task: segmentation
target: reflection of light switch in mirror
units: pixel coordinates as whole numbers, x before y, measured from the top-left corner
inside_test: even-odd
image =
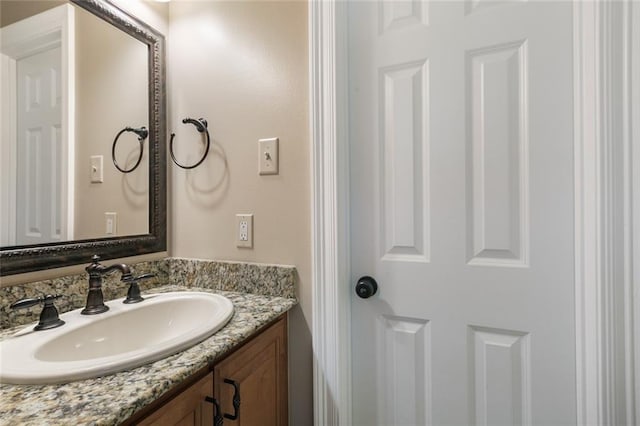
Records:
[[[267,139],[259,139],[259,175],[267,175],[278,174],[278,138],[271,138]]]
[[[106,234],[107,235],[115,235],[117,231],[117,213],[115,212],[105,212]]]
[[[103,156],[101,155],[90,156],[91,164],[91,174],[90,172],[91,179],[91,183],[101,183],[104,181],[103,176]]]

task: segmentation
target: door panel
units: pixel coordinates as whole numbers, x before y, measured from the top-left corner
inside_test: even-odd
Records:
[[[530,424],[531,414],[531,390],[530,335],[526,333],[470,326],[468,346],[470,348],[471,390],[470,405],[472,417],[476,425],[505,425]]]
[[[381,344],[379,348],[381,370],[379,377],[378,387],[385,390],[381,395],[384,409],[380,414],[388,419],[393,419],[395,424],[424,424],[430,412],[430,400],[431,366],[429,353],[431,346],[430,325],[428,320],[383,315],[378,318],[379,337]]]
[[[380,133],[383,137],[383,146],[381,170],[386,174],[382,176],[382,219],[383,257],[390,260],[428,261],[428,215],[429,210],[427,189],[428,183],[424,165],[428,162],[427,129],[426,113],[428,109],[428,62],[418,62],[381,70],[380,92],[384,98],[381,107],[381,126]]]
[[[354,423],[358,425],[575,424],[575,373],[573,272],[573,151],[572,2],[503,1],[385,2],[352,2],[349,6],[349,84],[352,281],[364,275],[374,276],[380,287],[377,296],[364,300],[352,296],[352,331]]]
[[[528,262],[528,186],[528,175],[527,106],[529,102],[526,86],[526,41],[468,52],[466,60],[466,81],[468,89],[467,135],[468,177],[466,192],[471,196],[467,201],[468,223],[468,259],[470,264],[504,266],[526,266]]]

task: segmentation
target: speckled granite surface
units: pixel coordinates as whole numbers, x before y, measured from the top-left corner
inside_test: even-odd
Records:
[[[131,370],[99,378],[79,381],[61,385],[0,385],[0,425],[114,425],[123,421],[202,368],[212,363],[238,344],[296,304],[294,298],[261,295],[197,288],[167,286],[155,291],[195,290],[215,292],[226,296],[234,303],[234,315],[228,324],[214,335],[187,350],[153,363]],[[9,329],[2,332],[3,337],[12,334],[17,329]]]
[[[220,290],[235,291],[255,294],[295,298],[295,291],[296,269],[292,266],[216,261],[206,261],[193,259],[169,258],[167,262],[169,266],[169,285],[182,285],[186,284]]]
[[[8,307],[14,302],[26,298],[38,297],[48,294],[59,294],[63,296],[54,303],[61,314],[85,306],[88,289],[88,277],[86,273],[69,276],[19,285],[0,287],[0,329],[27,324],[38,320],[40,311],[37,307],[29,309],[13,310]],[[142,262],[130,265],[135,276],[147,273],[154,273],[156,277],[148,280],[140,281],[140,287],[143,291],[169,283],[169,259],[149,262]],[[126,296],[128,285],[121,282],[119,274],[114,272],[103,277],[103,293],[106,301]],[[110,265],[114,262],[104,261],[104,265]]]
[[[211,363],[296,304],[295,295],[296,267],[232,262],[169,258],[164,260],[131,264],[134,274],[155,273],[156,278],[139,283],[143,293],[186,290],[207,291],[226,295],[234,303],[234,315],[226,326],[211,337],[187,350],[153,363],[131,370],[103,377],[57,385],[14,385],[0,384],[0,425],[116,425],[158,398],[196,372]],[[38,320],[40,308],[12,311],[8,308],[11,303],[26,297],[35,297],[45,294],[63,294],[56,304],[61,314],[84,306],[88,287],[87,274],[79,274],[71,276],[21,285],[0,287],[0,340],[29,324]],[[103,289],[106,301],[126,296],[127,286],[120,283],[118,274],[113,273],[104,278]]]
[[[155,278],[139,282],[142,291],[166,285],[196,286],[210,289],[295,298],[296,267],[291,266],[236,262],[186,259],[178,258],[169,258],[162,260],[129,264],[135,276],[149,273],[156,274]],[[31,323],[38,320],[40,310],[36,308],[17,310],[9,309],[10,304],[18,300],[48,294],[59,294],[63,296],[55,302],[60,314],[85,306],[88,284],[87,273],[70,276],[20,285],[0,287],[0,329]],[[103,277],[103,292],[106,301],[126,296],[128,286],[121,282],[119,274],[115,272]],[[104,261],[103,265],[110,265],[114,262]]]

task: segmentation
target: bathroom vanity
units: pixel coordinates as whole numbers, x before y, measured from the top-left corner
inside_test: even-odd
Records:
[[[216,362],[213,368],[195,374],[160,399],[127,420],[124,424],[155,425],[207,425],[214,424],[214,416],[228,424],[241,425],[270,425],[279,426],[287,424],[287,361],[286,314],[275,321],[221,360]]]
[[[287,421],[287,364],[286,311],[295,305],[294,299],[227,292],[219,292],[234,302],[235,314],[225,327],[204,341],[180,353],[141,367],[107,376],[56,385],[0,385],[0,424],[92,425],[135,424],[213,424],[214,405],[205,401],[207,397],[216,398],[221,407],[222,413],[234,414],[233,402],[234,386],[224,383],[224,379],[234,380],[238,385],[241,400],[239,423],[225,418],[225,424],[263,424],[284,425]],[[274,420],[255,423],[255,417]],[[181,288],[170,287],[166,290],[176,291]],[[8,330],[4,336],[16,330]]]
[[[227,325],[208,338],[183,351],[140,367],[101,377],[52,385],[22,385],[0,384],[0,424],[95,425],[138,424],[214,424],[215,406],[208,398],[216,399],[225,425],[287,425],[287,311],[297,304],[294,294],[295,267],[177,259],[166,259],[154,263],[149,269],[144,265],[132,265],[136,272],[157,272],[158,281],[143,284],[143,296],[158,292],[192,291],[217,293],[226,297],[233,303],[234,313]],[[16,298],[15,291],[42,292],[44,282],[22,287],[0,289],[0,302]],[[64,278],[45,283],[50,288],[77,289],[76,280],[87,279],[81,276]],[[239,419],[224,418],[224,414],[234,415],[233,403],[235,388],[229,381],[235,381],[240,399]],[[17,317],[12,319],[23,324],[2,330],[0,338],[4,338],[25,327],[25,318]],[[65,306],[64,301],[74,300],[74,294],[68,294],[60,300],[61,311],[68,311],[79,306]],[[104,284],[105,289],[114,289],[119,283],[110,277]],[[111,299],[124,298],[127,290],[122,286]],[[32,296],[20,293],[19,297]]]

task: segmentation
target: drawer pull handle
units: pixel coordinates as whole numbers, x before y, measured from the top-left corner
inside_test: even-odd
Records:
[[[224,383],[232,385],[234,389],[233,401],[234,413],[233,415],[225,413],[224,417],[231,420],[236,420],[239,416],[239,412],[241,401],[240,396],[240,392],[238,383],[233,380],[229,379],[224,379]]]
[[[214,426],[223,426],[223,418],[220,414],[221,409],[219,404],[217,400],[211,397],[207,396],[205,399],[206,402],[213,403],[214,405],[214,416],[213,418],[214,422]]]

